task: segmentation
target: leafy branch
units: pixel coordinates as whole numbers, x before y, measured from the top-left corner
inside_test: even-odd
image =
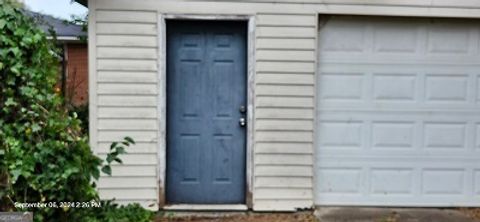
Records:
[[[135,144],[134,140],[133,139],[129,137],[125,137],[123,141],[119,142],[113,142],[110,147],[110,150],[106,157],[106,160],[107,164],[103,165],[101,171],[108,175],[111,175],[112,171],[111,166],[112,162],[116,162],[121,164],[123,163],[121,159],[118,156],[122,154],[126,154],[125,146],[128,147],[133,144]]]

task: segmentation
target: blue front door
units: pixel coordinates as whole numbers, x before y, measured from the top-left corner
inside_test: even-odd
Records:
[[[166,192],[167,202],[171,204],[187,203],[192,204],[232,204],[245,202],[246,126],[240,124],[241,120],[246,118],[246,24],[241,22],[213,21],[168,21],[167,26],[167,159],[167,183]]]

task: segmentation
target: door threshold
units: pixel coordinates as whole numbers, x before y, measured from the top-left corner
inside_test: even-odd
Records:
[[[247,206],[243,204],[175,204],[171,205],[167,205],[162,208],[165,210],[183,210],[202,211],[244,211],[249,210]]]

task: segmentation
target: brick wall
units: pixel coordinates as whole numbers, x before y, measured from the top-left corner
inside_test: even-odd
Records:
[[[88,103],[88,50],[87,44],[67,44],[66,49],[67,72],[66,91],[66,97],[68,101],[72,104],[76,106],[84,105]]]

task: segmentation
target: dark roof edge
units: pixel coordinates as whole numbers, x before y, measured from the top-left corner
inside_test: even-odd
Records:
[[[86,7],[88,7],[88,0],[75,0],[75,2],[77,2],[82,5]]]

